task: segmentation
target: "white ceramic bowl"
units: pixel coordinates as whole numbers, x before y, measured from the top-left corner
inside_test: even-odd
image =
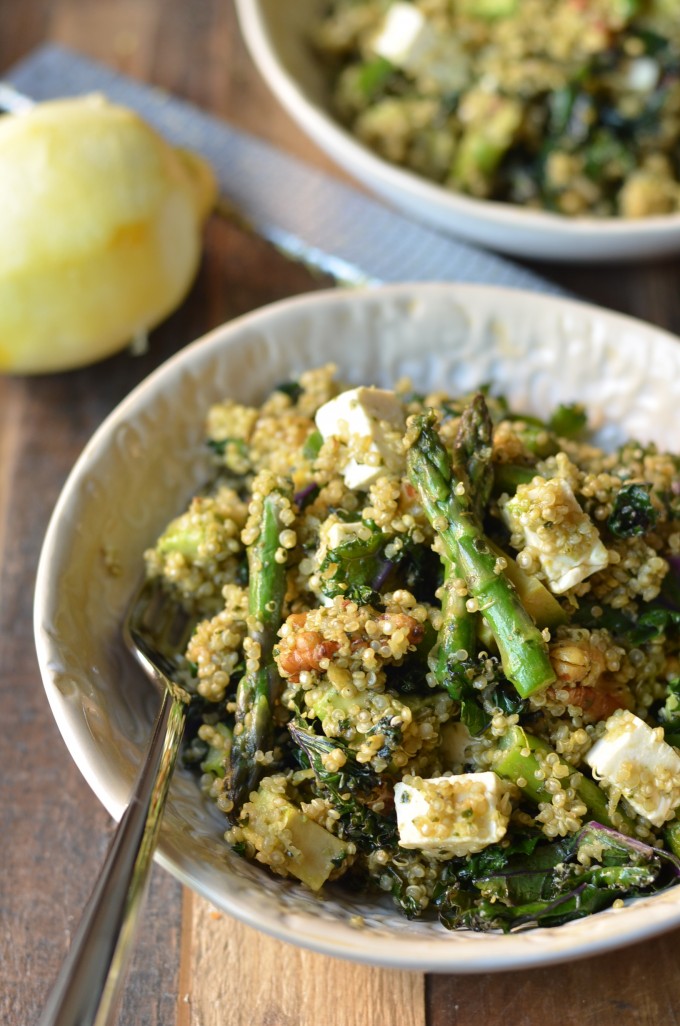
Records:
[[[104,422],[82,453],[63,490],[49,526],[39,566],[35,608],[36,643],[47,696],[65,742],[88,783],[113,816],[120,817],[148,737],[158,699],[120,642],[122,616],[140,573],[143,551],[207,476],[202,459],[204,414],[209,404],[229,395],[245,402],[259,402],[274,385],[309,367],[335,361],[346,380],[387,385],[408,374],[420,390],[434,386],[462,392],[489,381],[518,407],[546,414],[557,402],[579,400],[587,404],[603,445],[613,446],[628,436],[670,444],[680,439],[680,345],[671,336],[639,322],[580,303],[496,288],[428,284],[320,292],[282,302],[231,322],[184,349],[144,381]],[[296,884],[271,878],[263,868],[235,857],[221,839],[225,824],[212,805],[203,802],[195,778],[179,770],[173,781],[157,857],[167,869],[222,910],[280,938],[330,954],[369,963],[432,971],[471,972],[534,966],[603,951],[680,925],[680,887],[620,910],[607,911],[580,922],[510,936],[448,932],[434,922],[408,922],[392,907],[335,889],[323,903]],[[120,563],[119,575],[107,571],[107,553]],[[351,926],[352,915],[365,916],[364,929]]]
[[[522,257],[563,261],[636,261],[680,253],[680,214],[658,216],[637,220],[578,218],[571,219],[547,212],[527,210],[517,206],[468,197],[453,192],[382,159],[345,130],[333,116],[323,70],[306,42],[314,14],[323,8],[324,0],[236,0],[241,28],[252,57],[276,97],[312,140],[344,169],[372,191],[407,214],[442,231],[502,252]]]

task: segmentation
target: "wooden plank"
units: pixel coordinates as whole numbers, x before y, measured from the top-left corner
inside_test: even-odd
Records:
[[[504,973],[493,976],[437,976],[428,978],[428,1026],[475,1026],[507,1023],[513,1026],[536,1026],[553,1022],[562,1026],[671,1026],[679,1022],[680,996],[680,975],[677,971],[677,946],[680,934],[676,931],[667,936],[606,955],[578,962],[529,971]]]
[[[424,977],[420,974],[366,967],[317,954],[270,938],[217,911],[206,900],[190,895],[184,901],[183,924],[185,942],[183,946],[177,1026],[262,1026],[425,1026]]]
[[[23,58],[30,50],[49,36],[51,15],[53,4],[50,0],[29,0],[23,3],[16,3],[12,0],[0,0],[0,73],[7,67]]]
[[[51,39],[110,65],[124,73],[142,79],[149,79],[154,58],[158,27],[163,15],[163,5],[157,0],[145,0],[144,4],[133,0],[119,0],[114,4],[101,0],[91,0],[86,5],[79,0],[59,0],[55,7],[50,32]]]

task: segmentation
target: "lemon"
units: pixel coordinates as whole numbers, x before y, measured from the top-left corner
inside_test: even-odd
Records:
[[[24,113],[0,117],[0,325],[0,371],[31,374],[64,370],[99,361],[144,335],[180,304],[196,275],[202,249],[202,226],[217,196],[214,172],[200,156],[172,147],[133,111],[110,103],[100,95],[41,103]]]

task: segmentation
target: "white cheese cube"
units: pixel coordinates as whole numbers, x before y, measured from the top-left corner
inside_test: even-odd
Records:
[[[317,427],[324,438],[334,436],[347,440],[352,434],[370,438],[379,446],[383,432],[379,429],[380,422],[384,421],[396,427],[404,427],[404,413],[402,404],[394,392],[373,387],[362,386],[344,392],[329,401],[318,409],[315,419]]]
[[[434,32],[422,13],[414,4],[406,2],[396,2],[389,7],[379,31],[372,41],[372,48],[375,53],[399,67],[403,67],[422,58],[433,45]]]
[[[414,4],[405,2],[395,2],[388,8],[382,24],[370,44],[373,52],[395,66],[416,76],[423,75],[436,82],[444,88],[455,89],[465,85],[469,77],[469,61],[458,41],[452,35],[448,36],[439,33]]]
[[[562,478],[543,479],[537,476],[532,482],[518,486],[516,494],[503,505],[503,516],[511,531],[523,537],[526,549],[535,554],[545,574],[551,591],[559,595],[608,565],[609,555],[593,522],[581,508],[568,482]]]
[[[680,757],[673,747],[662,739],[662,728],[653,728],[628,710],[617,710],[606,722],[606,733],[594,745],[586,755],[586,761],[592,769],[594,777],[608,786],[620,791],[635,812],[658,828],[672,816],[680,803]]]
[[[336,521],[330,525],[326,533],[326,545],[328,550],[331,550],[346,542],[355,540],[358,536],[358,531],[363,525],[363,521],[359,521],[351,523],[340,521]]]
[[[661,70],[659,63],[651,57],[639,57],[632,61],[629,66],[625,83],[627,87],[635,91],[642,92],[649,92],[653,90],[658,83]]]
[[[358,462],[354,459],[350,459],[344,469],[343,476],[346,484],[349,489],[353,491],[367,490],[379,477],[385,468],[381,463],[374,466],[367,464]]]
[[[349,446],[351,455],[343,470],[344,481],[351,490],[365,489],[383,473],[386,465],[394,464],[399,458],[398,443],[405,429],[405,420],[403,406],[393,392],[369,387],[359,387],[342,393],[322,406],[316,413],[316,425],[323,438],[336,437]]]
[[[395,785],[394,792],[400,847],[417,849],[444,856],[462,856],[480,851],[488,845],[501,840],[506,832],[510,811],[509,786],[492,771],[426,779],[416,778],[409,784],[400,782]]]

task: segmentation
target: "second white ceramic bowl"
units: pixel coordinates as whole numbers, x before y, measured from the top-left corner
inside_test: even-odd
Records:
[[[497,202],[472,198],[452,191],[382,159],[352,136],[333,116],[325,73],[308,42],[309,29],[324,0],[294,0],[293,4],[276,0],[235,0],[243,34],[254,61],[278,100],[312,140],[344,169],[365,186],[403,212],[446,233],[516,256],[565,262],[611,261],[622,262],[656,258],[680,253],[680,214],[657,216],[636,220],[609,218],[571,218]]]

